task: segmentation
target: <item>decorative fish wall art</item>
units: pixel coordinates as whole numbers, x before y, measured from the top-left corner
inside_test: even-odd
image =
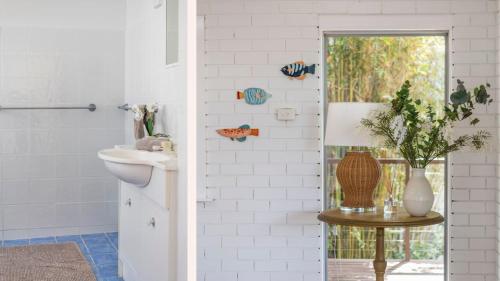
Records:
[[[299,80],[303,80],[306,78],[306,74],[315,74],[315,69],[316,65],[314,64],[308,66],[302,61],[298,61],[291,64],[284,66],[281,70],[282,73],[292,79],[294,78]]]
[[[221,129],[217,130],[217,133],[222,136],[229,138],[233,141],[236,140],[240,142],[242,142],[246,141],[248,135],[249,136],[259,136],[259,129],[251,129],[249,125],[245,124],[246,125],[243,125],[238,128],[231,128]]]
[[[245,99],[245,100],[247,104],[256,105],[264,104],[267,100],[267,99],[272,97],[272,95],[268,94],[265,90],[258,88],[248,88],[242,92],[240,91],[237,92],[237,99]]]

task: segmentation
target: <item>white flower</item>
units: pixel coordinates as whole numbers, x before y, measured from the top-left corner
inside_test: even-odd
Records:
[[[157,112],[159,108],[159,107],[158,103],[153,103],[155,104],[150,104],[146,105],[146,108],[148,112]]]
[[[400,115],[398,115],[392,120],[391,125],[391,129],[394,131],[401,131],[404,126],[404,120],[402,116]]]
[[[138,105],[136,104],[131,107],[132,112],[135,114],[134,117],[135,120],[138,121],[142,120],[144,117],[144,112],[142,108]]]
[[[393,137],[396,141],[397,143],[396,145],[398,149],[404,140],[406,136],[407,130],[405,126],[404,125],[404,121],[403,116],[399,115],[394,118],[394,119],[391,123],[390,127],[393,132]]]

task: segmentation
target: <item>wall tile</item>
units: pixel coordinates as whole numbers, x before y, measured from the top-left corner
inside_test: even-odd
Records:
[[[118,30],[41,28],[8,26],[1,28],[0,43],[0,104],[14,106],[48,106],[97,104],[98,110],[92,113],[84,110],[58,110],[2,111],[0,121],[0,138],[2,202],[0,206],[3,222],[0,226],[0,232],[10,239],[24,238],[42,235],[49,236],[59,233],[80,233],[106,229],[113,232],[117,224],[117,182],[105,169],[102,162],[96,158],[96,152],[100,149],[123,143],[123,112],[116,111],[116,106],[123,102],[123,85],[124,51],[123,32]]]

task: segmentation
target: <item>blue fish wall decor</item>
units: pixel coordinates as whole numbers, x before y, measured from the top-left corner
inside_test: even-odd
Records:
[[[258,88],[248,88],[242,92],[240,91],[237,92],[237,99],[245,99],[245,100],[247,104],[256,105],[264,104],[268,98],[272,97],[272,95],[268,94],[265,90]]]
[[[302,61],[298,61],[291,64],[284,66],[281,70],[282,73],[292,79],[294,78],[299,80],[303,80],[306,78],[306,74],[315,74],[315,69],[316,65],[314,64],[308,66]]]

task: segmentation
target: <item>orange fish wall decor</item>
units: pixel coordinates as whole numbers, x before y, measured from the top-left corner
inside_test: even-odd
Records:
[[[221,129],[217,130],[217,133],[222,136],[229,138],[234,141],[235,140],[242,142],[246,141],[248,135],[249,136],[259,136],[259,129],[253,129],[249,127],[251,126],[244,124],[246,125],[243,125],[238,128],[231,128]]]

